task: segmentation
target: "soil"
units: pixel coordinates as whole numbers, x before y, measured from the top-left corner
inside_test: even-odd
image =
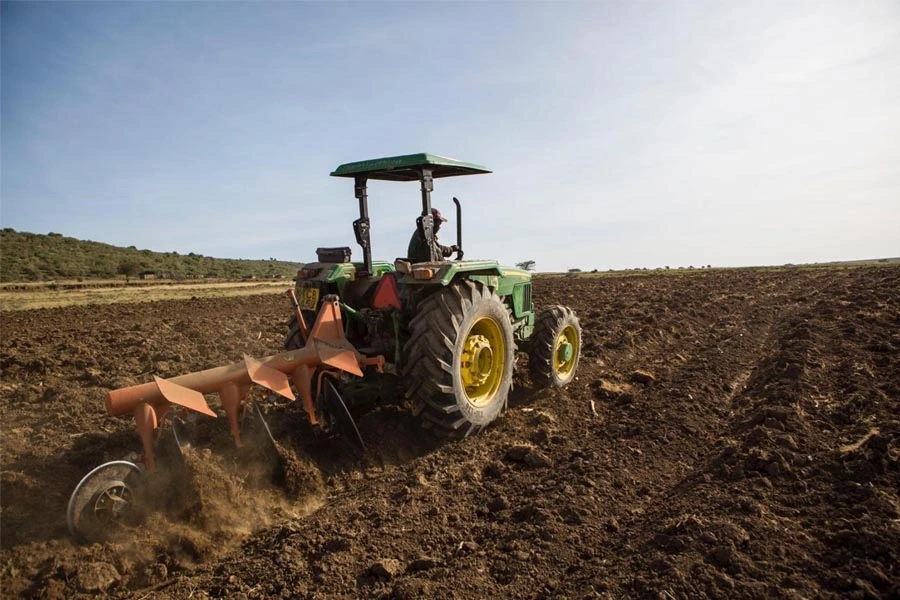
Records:
[[[130,419],[108,417],[103,404],[107,390],[240,360],[243,353],[261,357],[280,351],[290,307],[280,295],[45,309],[3,314],[0,347],[2,596],[43,598],[114,597],[165,598],[755,598],[899,598],[900,583],[900,268],[886,267],[726,270],[644,276],[538,278],[533,292],[538,309],[560,303],[575,308],[585,333],[577,380],[563,390],[536,390],[521,372],[507,412],[481,435],[458,442],[438,443],[422,430],[401,399],[357,416],[366,451],[312,431],[299,404],[259,397],[286,463],[277,473],[251,451],[233,449],[224,418],[196,423],[197,442],[185,451],[184,479],[144,525],[104,543],[78,544],[66,531],[66,504],[75,486],[89,470],[105,461],[135,457],[140,446]]]

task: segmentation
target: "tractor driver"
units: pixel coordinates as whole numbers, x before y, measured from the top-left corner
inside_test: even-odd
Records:
[[[407,256],[411,262],[427,262],[431,260],[431,256],[425,236],[424,232],[420,222],[412,236],[408,247]],[[442,224],[447,221],[437,208],[432,208],[431,211],[433,219],[433,242],[438,255],[445,258],[450,256],[453,252],[457,252],[459,249],[457,245],[447,246],[440,245],[438,241],[438,233]]]

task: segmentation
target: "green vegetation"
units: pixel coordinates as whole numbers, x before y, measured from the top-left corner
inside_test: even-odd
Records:
[[[263,279],[292,278],[303,263],[267,260],[217,259],[193,253],[181,255],[176,252],[163,253],[137,249],[133,246],[126,248],[90,241],[84,241],[54,233],[44,235],[17,231],[6,227],[0,233],[0,282],[39,281],[62,279],[107,279],[119,276],[165,279]]]

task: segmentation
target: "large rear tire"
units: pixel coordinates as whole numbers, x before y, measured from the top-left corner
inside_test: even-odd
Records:
[[[507,309],[498,295],[481,283],[462,280],[428,297],[420,304],[419,312],[410,322],[411,337],[404,347],[406,395],[413,399],[415,410],[438,435],[449,438],[463,438],[476,433],[496,419],[505,407],[512,382],[515,350],[512,327]]]
[[[537,319],[529,347],[529,369],[534,382],[545,387],[562,388],[574,379],[581,352],[581,326],[573,310],[565,306],[556,305],[542,311]]]

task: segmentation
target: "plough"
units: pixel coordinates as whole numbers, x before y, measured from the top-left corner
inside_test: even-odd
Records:
[[[143,451],[142,464],[121,460],[113,461],[97,467],[81,480],[70,499],[67,514],[69,529],[75,537],[88,540],[103,539],[118,527],[139,521],[138,495],[142,474],[157,470],[155,449],[164,430],[161,426],[168,416],[173,418],[172,430],[178,449],[181,444],[177,423],[181,422],[180,413],[188,411],[216,419],[218,415],[207,403],[204,394],[217,394],[236,447],[244,447],[240,426],[251,407],[247,401],[254,383],[291,401],[296,400],[291,381],[301,397],[304,409],[311,423],[349,435],[352,442],[363,445],[357,429],[333,383],[343,373],[361,377],[366,366],[384,372],[384,356],[362,356],[344,337],[339,298],[334,296],[324,298],[312,329],[305,335],[306,343],[302,348],[287,351],[258,360],[246,355],[242,362],[166,379],[155,376],[152,382],[110,391],[106,399],[106,409],[111,416],[133,416]],[[261,412],[255,407],[254,417],[270,432]],[[269,432],[268,436],[277,454],[277,447]]]

